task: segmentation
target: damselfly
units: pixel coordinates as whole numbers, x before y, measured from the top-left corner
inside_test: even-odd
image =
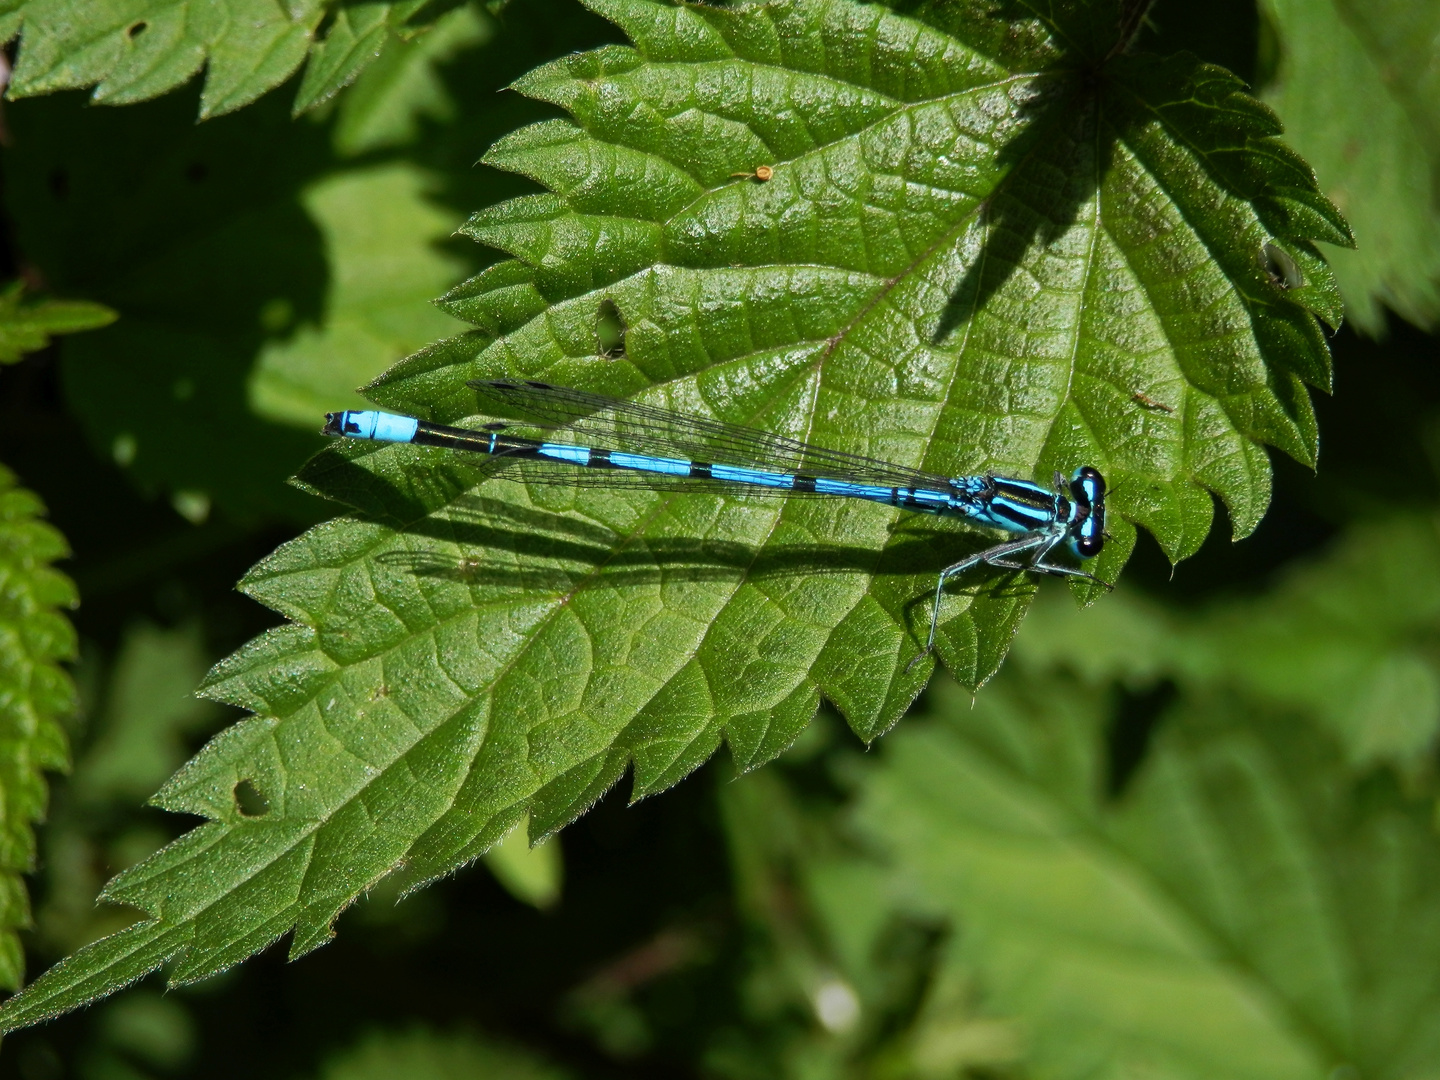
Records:
[[[979,525],[1019,535],[971,555],[941,570],[937,583],[926,646],[913,664],[933,649],[945,581],[980,564],[1102,582],[1086,571],[1053,560],[1062,545],[1081,561],[1095,557],[1104,546],[1106,483],[1092,466],[1079,467],[1068,482],[1056,471],[1052,490],[1025,480],[988,475],[946,477],[821,447],[758,430],[538,381],[471,381],[488,412],[513,419],[488,423],[477,429],[459,428],[377,411],[350,411],[326,414],[325,435],[438,447],[489,455],[499,464],[519,464],[518,477],[526,481],[600,487],[637,486],[790,497],[827,496],[866,500],[917,512],[965,518]],[[538,429],[550,434],[550,439],[523,436],[516,429]]]

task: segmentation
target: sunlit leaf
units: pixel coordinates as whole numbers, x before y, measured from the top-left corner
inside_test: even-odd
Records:
[[[1318,437],[1306,385],[1329,386],[1329,359],[1320,319],[1338,321],[1339,297],[1313,242],[1347,243],[1348,231],[1302,161],[1281,145],[1274,116],[1226,73],[1186,57],[1165,61],[1120,54],[1115,8],[1062,10],[1054,23],[949,8],[905,14],[845,0],[792,0],[732,9],[596,0],[634,42],[554,61],[520,80],[519,89],[570,113],[501,138],[486,160],[549,189],[477,213],[464,231],[513,255],[449,294],[445,308],[482,329],[420,351],[371,385],[374,401],[447,421],[475,412],[466,379],[502,373],[603,388],[953,475],[989,470],[1036,478],[1094,463],[1113,483],[1112,540],[1096,572],[1117,575],[1141,523],[1178,559],[1204,539],[1217,492],[1240,534],[1254,527],[1269,500],[1267,443],[1310,463]],[[293,957],[325,943],[340,912],[382,877],[412,888],[476,859],[528,815],[536,838],[569,823],[630,770],[637,799],[677,783],[725,742],[742,770],[767,762],[791,744],[826,696],[867,742],[892,726],[923,685],[931,662],[913,668],[937,571],[987,538],[843,501],[742,499],[521,487],[455,458],[415,448],[342,445],[317,457],[299,480],[356,511],[310,531],[254,568],[241,588],[290,620],[216,665],[204,693],[255,713],[218,737],[156,796],[159,805],[207,823],[109,884],[104,898],[143,910],[144,921],[69,958],[4,1007],[0,1024],[18,1027],[106,993],[171,960],[173,982],[205,978],[289,933]],[[999,665],[1034,589],[1023,575],[985,573],[947,597],[938,654],[967,684],[981,684]],[[1282,250],[1304,280],[1277,279],[1265,256]]]
[[[518,900],[540,909],[550,908],[559,900],[563,881],[563,861],[559,836],[552,836],[532,847],[529,843],[526,827],[518,827],[484,854],[486,865],[504,888]]]
[[[251,408],[260,416],[313,431],[325,411],[341,407],[364,407],[355,389],[425,342],[461,329],[456,320],[435,308],[428,300],[464,274],[465,264],[436,250],[435,244],[453,232],[458,222],[425,200],[427,176],[410,166],[397,164],[338,173],[303,191],[300,202],[322,235],[329,279],[321,324],[299,326],[288,338],[266,342],[248,379]]]
[[[19,32],[20,45],[7,95],[15,99],[63,90],[93,87],[93,101],[120,106],[146,100],[180,87],[205,70],[199,117],[205,119],[241,108],[282,83],[309,59],[294,108],[298,113],[324,103],[350,83],[393,42],[407,39],[427,28],[409,21],[424,9],[438,15],[446,5],[428,5],[422,0],[371,0],[357,4],[309,0],[9,0],[0,7],[0,31],[7,40]]]

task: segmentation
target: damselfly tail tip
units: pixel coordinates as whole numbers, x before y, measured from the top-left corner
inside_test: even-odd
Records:
[[[327,413],[324,426],[322,427],[321,434],[329,436],[341,436],[343,433],[342,427],[344,413]]]

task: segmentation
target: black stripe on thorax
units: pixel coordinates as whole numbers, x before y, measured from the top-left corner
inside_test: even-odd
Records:
[[[991,502],[988,509],[991,516],[1008,520],[1023,529],[1031,529],[1040,524],[1035,513],[1019,507],[1009,505],[1002,497]]]
[[[1028,484],[1010,482],[1002,478],[992,478],[993,496],[1005,499],[1019,505],[1030,506],[1051,514],[1055,507],[1055,495]]]

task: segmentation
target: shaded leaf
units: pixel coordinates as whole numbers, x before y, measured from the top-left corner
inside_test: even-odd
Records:
[[[1171,718],[1122,805],[1104,805],[1104,711],[1100,696],[1031,671],[1029,690],[1012,680],[971,709],[968,700],[953,701],[942,724],[905,731],[887,743],[887,760],[868,783],[860,818],[916,891],[916,902],[952,920],[958,954],[979,967],[992,1007],[1019,1019],[1036,1075],[1060,1078],[1098,1076],[1324,1078],[1342,1070],[1362,1076],[1424,1076],[1440,1053],[1440,922],[1431,899],[1440,880],[1440,851],[1425,802],[1406,800],[1388,778],[1354,785],[1333,746],[1306,724],[1267,715],[1231,698],[1190,705]]]
[[[1266,0],[1263,7],[1278,32],[1281,55],[1277,82],[1265,95],[1284,121],[1287,137],[1315,168],[1323,189],[1350,219],[1359,242],[1354,250],[1328,253],[1352,319],[1368,335],[1384,333],[1383,304],[1417,325],[1431,328],[1440,317],[1440,208],[1436,187],[1440,172],[1440,83],[1433,57],[1440,42],[1440,12],[1431,4],[1337,0]]]
[[[459,108],[435,72],[436,66],[491,38],[494,26],[468,4],[442,16],[430,31],[407,41],[393,37],[373,66],[367,69],[339,102],[333,143],[340,155],[353,156],[386,147],[408,144],[418,138],[421,118],[443,123],[455,119]]]
[[[36,911],[37,939],[47,952],[64,953],[128,925],[131,913],[93,903],[105,879],[105,868],[124,869],[156,851],[168,838],[142,809],[143,803],[183,761],[193,740],[219,726],[222,710],[194,696],[193,688],[209,662],[197,623],[168,630],[137,622],[126,628],[98,702],[84,710],[91,713],[75,758],[74,776],[59,792],[43,838],[44,902]]]
[[[22,298],[24,284],[17,281],[0,290],[0,364],[17,362],[25,353],[40,350],[47,346],[52,336],[100,328],[114,321],[117,316],[113,310],[93,302],[56,300],[26,301]]]
[[[60,663],[76,655],[75,631],[62,611],[79,603],[73,584],[50,565],[70,554],[63,536],[41,519],[45,508],[33,493],[17,486],[14,475],[0,465],[0,987],[17,990],[24,978],[24,954],[17,932],[30,924],[30,909],[22,875],[34,868],[35,848],[33,825],[44,817],[48,793],[42,772],[68,768],[67,741],[59,720],[75,709],[75,687]]]
[[[534,1053],[467,1034],[442,1034],[421,1029],[405,1032],[371,1031],[350,1048],[331,1057],[317,1075],[323,1080],[492,1080],[563,1080],[571,1074]]]
[[[298,328],[286,339],[268,341],[260,351],[248,381],[252,410],[261,417],[314,431],[317,417],[334,408],[364,406],[354,389],[400,358],[434,338],[461,329],[456,320],[430,305],[429,299],[465,273],[465,263],[437,252],[435,243],[452,233],[457,222],[425,199],[427,176],[411,166],[395,164],[337,173],[303,190],[300,203],[321,233],[329,276],[322,323]]]
[[[284,483],[319,445],[317,414],[355,397],[352,390],[413,348],[460,325],[434,308],[429,299],[463,276],[470,264],[433,247],[460,219],[431,203],[432,176],[404,163],[346,170],[331,151],[329,132],[310,123],[293,124],[280,101],[265,101],[239,114],[196,126],[183,99],[172,98],[118,112],[85,108],[72,97],[22,102],[7,113],[17,144],[6,152],[7,197],[28,255],[60,289],[94,297],[125,313],[125,319],[100,333],[66,340],[60,371],[69,405],[100,454],[117,459],[141,488],[216,508],[230,519],[313,521],[322,509]]]
[[[1033,477],[1094,462],[1114,484],[1113,540],[1097,572],[1116,575],[1143,523],[1177,559],[1201,542],[1218,492],[1241,533],[1254,527],[1269,498],[1267,442],[1311,462],[1317,436],[1305,383],[1328,386],[1330,361],[1316,316],[1337,319],[1337,296],[1312,243],[1349,237],[1303,163],[1279,143],[1276,119],[1225,73],[1188,59],[1107,58],[1116,9],[1065,11],[1059,29],[971,12],[905,15],[844,0],[795,0],[729,9],[606,0],[595,5],[635,42],[556,61],[523,78],[518,87],[571,113],[500,139],[486,159],[549,189],[476,214],[466,232],[513,255],[448,295],[446,309],[483,329],[422,349],[369,388],[373,400],[447,421],[473,412],[470,377],[525,374],[627,394],[953,475],[987,470]],[[337,914],[380,878],[411,888],[476,859],[528,815],[536,838],[570,822],[630,770],[637,799],[675,784],[726,742],[741,770],[764,764],[790,745],[826,696],[867,742],[896,722],[930,672],[910,669],[937,570],[985,541],[867,505],[521,487],[436,451],[348,444],[329,449],[302,472],[302,485],[356,508],[276,551],[241,582],[245,592],[291,619],[216,666],[203,692],[257,714],[220,735],[159,793],[157,804],[208,822],[108,885],[104,898],[145,911],[145,921],[75,954],[5,1006],[0,1023],[13,1027],[65,1010],[173,960],[172,981],[202,979],[291,932],[293,957],[328,941]],[[998,667],[1034,587],[1022,575],[978,574],[946,601],[939,654],[966,683],[980,684]],[[1280,288],[1258,260],[1266,242],[1283,246],[1306,271],[1303,288]],[[596,355],[615,317],[624,325],[620,351]],[[255,789],[267,811],[247,814],[236,792]],[[771,164],[770,181],[731,176]]]
[[[1178,618],[1130,594],[1117,595],[1112,603],[1081,613],[1057,597],[1039,606],[1018,651],[1032,661],[1065,666],[1093,680],[1119,679],[1135,687],[1166,677],[1198,690],[1227,686],[1273,704],[1303,710],[1328,728],[1354,766],[1365,768],[1384,760],[1413,769],[1427,762],[1440,732],[1440,664],[1431,647],[1440,624],[1440,534],[1434,514],[1410,514],[1355,528],[1324,557],[1293,568],[1274,590],[1257,599],[1219,603],[1205,611]]]

